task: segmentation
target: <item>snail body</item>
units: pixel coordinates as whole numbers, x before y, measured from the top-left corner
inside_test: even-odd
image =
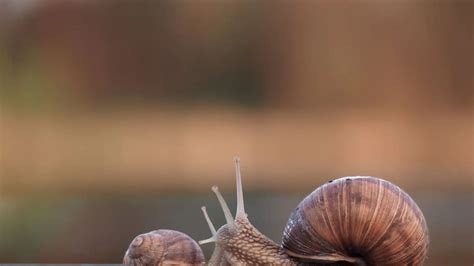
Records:
[[[217,197],[226,218],[226,224],[216,230],[203,206],[202,210],[212,235],[209,239],[199,241],[199,244],[215,243],[215,249],[207,265],[374,265],[422,265],[427,253],[429,241],[427,225],[421,211],[408,194],[392,183],[376,177],[346,177],[331,181],[317,188],[304,199],[291,214],[284,231],[281,245],[277,244],[258,231],[250,222],[245,212],[239,159],[236,157],[237,210],[234,218],[216,185],[212,189]]]

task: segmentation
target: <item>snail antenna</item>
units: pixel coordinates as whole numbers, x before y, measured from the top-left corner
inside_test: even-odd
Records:
[[[239,217],[245,217],[246,215],[244,207],[244,203],[243,192],[241,175],[240,168],[240,158],[236,156],[234,159],[235,163],[236,179],[237,199],[237,203],[236,218]]]
[[[204,240],[198,241],[198,242],[200,245],[209,243],[218,241],[217,240],[217,232],[214,226],[207,213],[206,208],[205,206],[202,206],[201,209],[204,215],[205,219],[208,224],[209,227],[212,234],[212,237],[209,238]]]
[[[215,234],[214,236],[213,236],[210,238],[203,240],[198,241],[199,244],[201,245],[209,243],[216,242],[217,240],[217,238]]]
[[[228,226],[232,228],[234,227],[234,220],[228,206],[225,201],[217,186],[213,186],[212,189],[212,190],[216,195],[223,211],[225,216],[226,221]]]
[[[201,209],[205,218],[206,221],[213,236],[217,234],[217,232],[212,222],[209,217],[205,206],[202,206]]]

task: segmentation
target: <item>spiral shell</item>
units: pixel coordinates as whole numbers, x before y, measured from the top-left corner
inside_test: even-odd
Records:
[[[125,254],[123,262],[124,265],[179,265],[203,265],[205,261],[202,251],[197,243],[187,235],[178,231],[168,230],[158,230],[143,234],[142,234],[134,238]]]
[[[387,181],[372,177],[346,177],[329,182],[318,188],[305,198],[292,213],[289,219],[283,235],[282,246],[290,254],[298,254],[304,256],[315,256],[339,258],[361,258],[366,265],[421,265],[426,257],[429,242],[428,231],[424,216],[412,198],[397,186]]]

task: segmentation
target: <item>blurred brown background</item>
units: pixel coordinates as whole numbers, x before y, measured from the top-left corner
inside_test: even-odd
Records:
[[[247,211],[255,226],[279,243],[289,213],[306,194],[329,179],[350,175],[370,175],[382,177],[399,185],[415,199],[425,214],[430,228],[431,242],[428,265],[472,265],[473,261],[473,86],[473,36],[474,14],[472,1],[264,1],[92,1],[0,0],[0,262],[120,263],[127,246],[135,235],[158,228],[180,229],[198,240],[210,237],[199,207],[206,204],[215,224],[224,224],[224,218],[210,189],[213,184],[220,185],[230,203],[235,204],[233,155],[241,155]],[[212,245],[203,247],[208,257]]]

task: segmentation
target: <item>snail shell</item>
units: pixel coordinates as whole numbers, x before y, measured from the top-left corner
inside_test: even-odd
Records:
[[[351,261],[343,258],[361,258],[366,265],[421,265],[426,256],[429,242],[428,231],[426,223],[422,213],[411,197],[397,186],[387,181],[372,177],[346,177],[329,182],[315,190],[302,201],[290,216],[283,235],[282,246],[288,255],[300,258],[315,256],[323,257],[330,254],[333,259],[340,256],[341,260]]]
[[[144,234],[142,234],[134,238],[125,254],[123,262],[124,265],[192,265],[203,265],[205,260],[202,251],[197,243],[192,238],[185,234],[177,231],[169,230],[157,230]]]

